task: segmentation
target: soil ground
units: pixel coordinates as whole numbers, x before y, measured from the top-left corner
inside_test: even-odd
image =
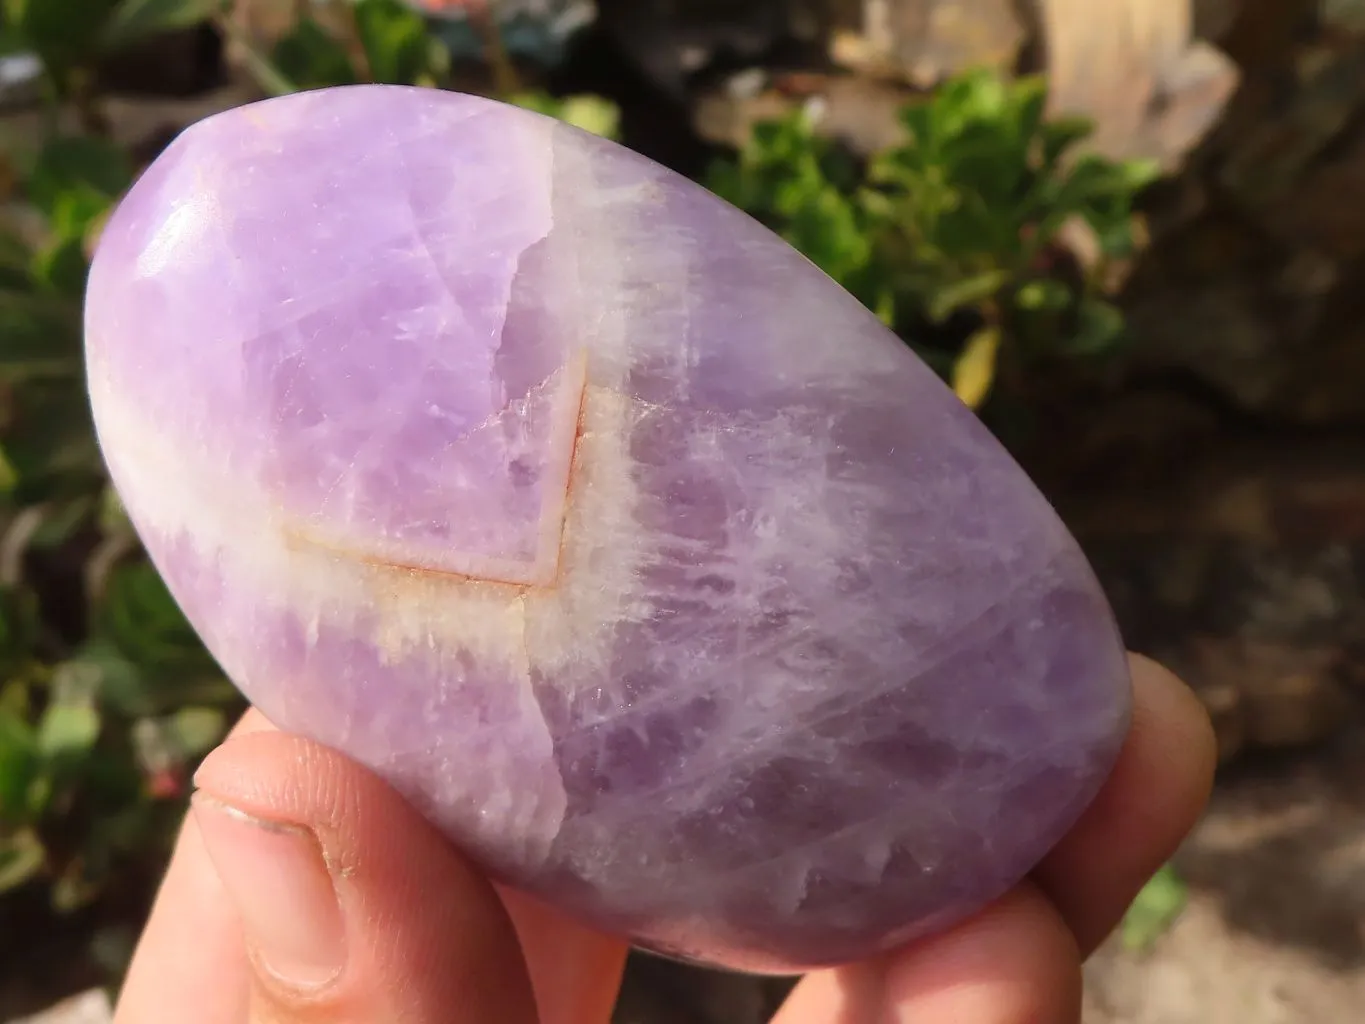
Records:
[[[1230,769],[1219,784],[1208,814],[1177,857],[1177,867],[1192,889],[1189,904],[1171,928],[1144,954],[1131,953],[1112,941],[1088,966],[1086,1024],[1355,1024],[1365,1019],[1365,729],[1357,729],[1310,753],[1259,759]]]

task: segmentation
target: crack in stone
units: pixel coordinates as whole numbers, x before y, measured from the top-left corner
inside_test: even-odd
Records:
[[[580,350],[555,374],[524,399],[502,410],[480,427],[492,427],[520,406],[524,407],[559,381],[560,397],[548,399],[555,405],[550,414],[558,421],[549,428],[547,442],[552,455],[548,462],[562,465],[562,469],[544,483],[534,558],[528,562],[493,556],[469,559],[473,562],[483,562],[486,567],[463,572],[453,569],[432,567],[410,560],[365,550],[296,526],[285,526],[283,532],[292,543],[324,549],[336,555],[374,567],[401,571],[408,574],[447,578],[457,581],[512,587],[519,592],[554,588],[558,582],[566,538],[569,505],[574,477],[579,466],[587,400],[586,353]]]

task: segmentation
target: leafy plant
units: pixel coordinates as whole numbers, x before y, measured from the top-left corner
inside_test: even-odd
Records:
[[[367,82],[444,88],[450,84],[451,60],[448,49],[429,30],[422,16],[399,0],[357,0],[346,5],[338,26],[326,27],[317,16],[304,15],[267,55],[249,51],[248,66],[265,91],[278,95],[300,90]],[[495,29],[489,48],[498,57],[500,98],[607,137],[617,136],[619,113],[612,103],[592,95],[578,95],[560,98],[538,91],[522,90],[502,57]]]
[[[1124,317],[1105,295],[1112,262],[1132,256],[1139,240],[1133,202],[1157,174],[1155,166],[1075,152],[1091,130],[1081,119],[1045,119],[1046,85],[1040,77],[1008,82],[990,72],[973,70],[948,82],[926,100],[909,104],[900,113],[903,141],[861,166],[819,132],[806,110],[759,126],[737,159],[713,166],[706,182],[715,192],[770,225],[921,349],[928,360],[951,378],[961,398],[974,407],[985,402],[1005,364],[1021,371],[1036,362],[1104,355],[1124,341]],[[1061,234],[1084,227],[1097,256],[1088,267],[1068,255]]]
[[[507,101],[530,110],[549,116],[586,131],[611,139],[619,138],[620,114],[615,104],[601,97],[589,94],[556,97],[538,91],[521,91],[508,96]]]
[[[415,10],[397,0],[356,0],[337,11],[341,29],[324,27],[322,20],[309,12],[297,21],[290,33],[278,41],[268,57],[257,56],[252,65],[262,85],[273,93],[364,82],[405,85],[440,86],[447,83],[450,69],[449,51],[428,33],[426,23]]]
[[[881,265],[874,248],[874,223],[867,205],[862,171],[851,156],[817,132],[813,121],[803,109],[783,119],[758,123],[737,161],[721,161],[712,166],[705,183],[715,193],[769,225],[836,280],[885,316],[892,316]]]
[[[97,68],[104,57],[156,35],[205,21],[219,10],[226,0],[0,0],[0,50],[7,53],[26,51],[35,54],[41,61],[46,89],[55,102],[74,102],[88,131],[102,132],[107,124],[97,96]]]
[[[207,655],[139,546],[108,485],[89,416],[83,368],[80,308],[92,235],[133,176],[129,160],[117,147],[93,136],[56,137],[27,159],[21,159],[22,192],[35,216],[26,229],[0,233],[0,891],[43,881],[57,910],[75,909],[98,897],[125,859],[164,849],[178,814],[189,765],[217,741],[241,701]]]

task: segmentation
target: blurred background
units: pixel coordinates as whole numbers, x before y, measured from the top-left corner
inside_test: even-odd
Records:
[[[1142,893],[1121,929],[1088,967],[1087,1024],[1349,1024],[1365,1019],[1365,114],[1365,0],[4,0],[0,39],[0,1022],[104,1023],[185,803],[188,776],[242,708],[151,570],[107,486],[89,422],[81,364],[81,303],[88,258],[105,215],[137,174],[189,122],[263,96],[345,82],[396,82],[496,95],[611,137],[697,180],[774,228],[880,315],[982,416],[1057,505],[1095,562],[1132,647],[1170,664],[1196,688],[1217,725],[1222,769],[1210,812],[1180,853]],[[617,1024],[761,1024],[787,987],[640,958],[631,963]]]

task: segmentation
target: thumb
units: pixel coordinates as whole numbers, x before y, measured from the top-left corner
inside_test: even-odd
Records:
[[[250,1024],[343,1024],[381,1021],[423,1024],[459,1019],[534,1024],[536,1017],[531,985],[512,922],[493,888],[387,785],[340,754],[300,738],[269,730],[235,736],[206,759],[197,775],[192,817],[211,865],[236,916],[247,954]]]

